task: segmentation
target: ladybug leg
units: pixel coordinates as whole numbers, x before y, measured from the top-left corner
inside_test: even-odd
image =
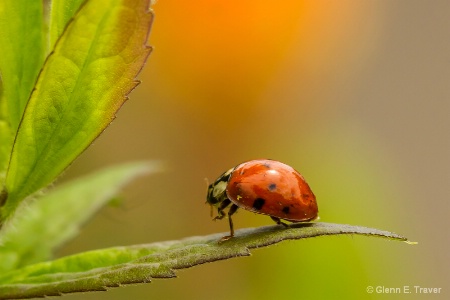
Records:
[[[228,217],[230,229],[230,237],[233,237],[234,235],[234,229],[232,220],[231,216],[237,211],[238,207],[236,204],[233,204],[229,210],[228,213]]]
[[[231,204],[231,201],[228,199],[224,199],[220,204],[218,208],[218,216],[217,216],[212,220],[220,220],[224,218],[225,216],[224,209]]]
[[[234,228],[231,216],[236,212],[239,207],[235,204],[233,204],[230,208],[228,212],[228,217],[230,230],[230,234],[229,236],[225,236],[219,241],[222,242],[228,240],[234,236]]]
[[[271,219],[277,223],[279,225],[283,225],[285,227],[289,227],[289,225],[281,221],[280,218],[272,216],[271,215]]]

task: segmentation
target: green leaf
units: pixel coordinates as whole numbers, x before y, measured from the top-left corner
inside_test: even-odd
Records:
[[[0,276],[0,299],[11,299],[39,297],[77,292],[100,291],[126,284],[151,282],[151,278],[175,278],[175,270],[190,267],[209,262],[250,255],[249,249],[259,248],[277,243],[284,240],[300,239],[328,235],[354,234],[387,238],[393,240],[408,242],[406,238],[390,232],[356,226],[325,223],[296,223],[287,228],[280,226],[269,226],[236,230],[236,237],[224,242],[218,242],[225,234],[217,234],[187,238],[182,240],[124,247],[118,247],[87,252],[62,258],[51,262],[42,263],[26,267]]]
[[[51,13],[50,18],[50,48],[53,48],[56,42],[59,38],[63,32],[69,21],[73,18],[75,14],[78,10],[80,6],[85,0],[52,0],[50,9]]]
[[[0,194],[1,194],[3,186],[7,165],[10,156],[10,152],[12,145],[13,141],[13,137],[11,134],[11,130],[8,123],[4,120],[0,120]],[[1,196],[0,198],[0,206],[2,205]]]
[[[146,42],[153,15],[148,10],[149,0],[89,0],[78,12],[57,43],[53,52],[46,61],[24,113],[16,138],[6,179],[7,200],[1,212],[2,220],[7,219],[26,196],[51,183],[110,123],[125,100],[127,94],[139,83],[135,79],[150,52]]]
[[[0,86],[0,174],[6,170],[15,134],[22,116],[23,112],[35,83],[37,77],[45,59],[45,34],[42,10],[43,11],[42,1],[16,0],[2,0],[0,3],[0,43],[1,47],[0,62],[0,77],[2,82]]]
[[[144,163],[130,163],[109,168],[62,185],[23,208],[7,223],[0,237],[0,274],[33,263],[44,261],[51,258],[53,250],[75,236],[78,232],[80,226],[86,222],[89,218],[112,198],[123,186],[136,177],[151,172],[160,171],[160,166],[155,163]]]

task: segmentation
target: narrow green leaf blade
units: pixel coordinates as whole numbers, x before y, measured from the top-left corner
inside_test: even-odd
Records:
[[[111,167],[62,185],[56,188],[20,210],[5,227],[0,238],[0,274],[10,270],[50,259],[55,249],[70,239],[77,235],[79,227],[112,198],[126,184],[136,177],[141,175],[155,172],[161,169],[158,163],[128,163],[123,165]]]
[[[235,238],[221,243],[219,241],[225,234],[216,234],[205,236],[193,237],[181,240],[125,247],[118,247],[87,252],[62,258],[54,261],[34,265],[0,276],[0,299],[12,299],[38,297],[76,292],[99,291],[125,284],[150,282],[151,278],[170,278],[175,277],[174,270],[191,267],[200,264],[242,256],[250,256],[249,249],[258,248],[274,244],[284,240],[300,239],[328,235],[353,234],[378,237],[407,242],[406,238],[390,232],[357,226],[326,223],[296,223],[287,228],[280,226],[269,226],[237,230]]]
[[[24,198],[39,189],[51,183],[113,120],[117,111],[126,99],[126,95],[139,83],[134,79],[141,69],[150,51],[146,43],[153,15],[148,10],[149,0],[92,0],[83,5],[56,45],[53,53],[49,56],[39,77],[34,91],[27,106],[16,138],[6,179],[6,186],[8,197],[1,213],[3,219],[7,218]]]
[[[15,134],[27,102],[45,58],[45,34],[43,18],[43,10],[42,1],[16,0],[2,0],[0,3],[0,43],[1,47],[0,60],[0,78],[2,82],[0,85],[0,174],[6,170]],[[0,185],[4,182],[0,180]]]

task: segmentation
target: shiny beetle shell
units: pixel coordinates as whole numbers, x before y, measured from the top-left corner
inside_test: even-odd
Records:
[[[241,208],[257,213],[269,215],[293,222],[306,221],[312,220],[316,218],[318,213],[318,209],[315,197],[310,188],[301,174],[291,167],[281,162],[270,160],[253,160],[239,165],[233,170],[227,184],[226,190],[226,194],[229,199]]]

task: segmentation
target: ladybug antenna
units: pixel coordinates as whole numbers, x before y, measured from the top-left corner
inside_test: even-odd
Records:
[[[207,192],[208,193],[209,186],[209,182],[208,178],[205,177],[204,179],[206,184]],[[213,217],[213,207],[210,203],[210,216]],[[208,201],[205,201],[205,204],[209,204]]]
[[[206,185],[206,192],[208,196],[209,182],[208,177],[207,179],[206,177],[204,178]],[[209,201],[205,201],[205,204],[209,203],[207,202]]]
[[[204,181],[205,179],[207,190],[209,186],[209,182],[208,178],[205,177],[204,179]]]

